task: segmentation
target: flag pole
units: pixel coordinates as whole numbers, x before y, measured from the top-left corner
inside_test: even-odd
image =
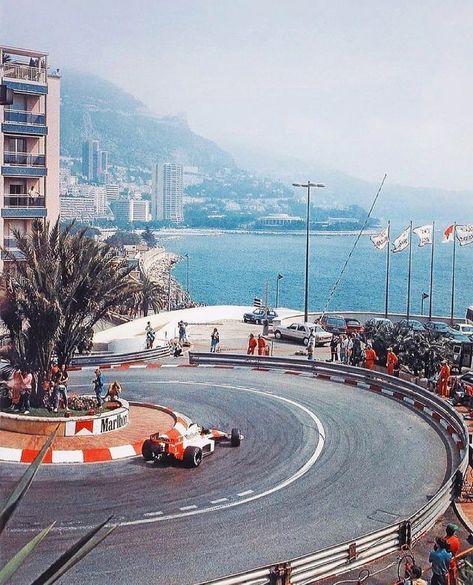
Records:
[[[410,316],[410,306],[411,284],[411,277],[412,255],[412,221],[411,219],[409,229],[409,252],[408,273],[408,277],[407,300],[407,309],[406,314],[407,322],[409,322]]]
[[[389,220],[387,225],[388,229],[387,233],[388,237],[387,253],[386,260],[386,274],[385,295],[385,318],[388,318],[388,310],[389,288],[389,283],[390,261],[390,222]]]
[[[454,308],[455,290],[455,286],[456,252],[456,222],[453,225],[453,243],[452,266],[452,272],[451,295],[451,312],[450,317],[451,325],[453,325],[454,319]]]
[[[431,254],[430,277],[429,300],[429,322],[432,318],[433,294],[433,282],[434,260],[435,236],[435,220],[432,223],[432,247]]]

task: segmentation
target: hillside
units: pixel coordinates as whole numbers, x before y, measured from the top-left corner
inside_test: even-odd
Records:
[[[101,148],[110,152],[112,164],[129,167],[150,169],[158,157],[163,160],[176,159],[184,164],[198,166],[209,173],[225,167],[230,168],[235,166],[232,157],[212,142],[192,132],[182,117],[157,118],[138,100],[111,83],[93,75],[74,72],[65,71],[62,78],[61,91],[61,155],[80,158],[82,143],[87,138],[99,139]]]

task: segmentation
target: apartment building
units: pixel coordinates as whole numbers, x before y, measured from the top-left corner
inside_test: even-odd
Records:
[[[152,208],[152,213],[153,219],[160,220],[168,220],[174,223],[180,223],[184,220],[183,211],[183,166],[176,163],[157,163],[153,175]]]
[[[40,51],[4,46],[0,46],[0,84],[10,89],[13,93],[13,103],[0,106],[1,133],[0,140],[0,158],[1,162],[0,189],[2,204],[0,216],[0,241],[3,247],[14,254],[18,252],[13,232],[16,228],[21,233],[27,233],[34,219],[41,218],[55,222],[59,214],[59,135],[60,113],[60,78],[58,73],[48,73],[48,54]],[[0,269],[3,269],[5,253],[1,252]]]

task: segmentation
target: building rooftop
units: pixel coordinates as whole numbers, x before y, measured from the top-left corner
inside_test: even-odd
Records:
[[[5,45],[0,45],[0,52],[16,56],[33,57],[44,57],[49,56],[47,52],[37,50],[14,47],[9,46]]]

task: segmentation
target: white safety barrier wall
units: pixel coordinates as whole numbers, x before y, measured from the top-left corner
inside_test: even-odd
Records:
[[[132,363],[138,361],[144,361],[169,356],[171,352],[170,346],[166,345],[150,349],[133,352],[121,353],[98,353],[86,355],[78,355],[73,358],[71,366],[75,367],[82,367]]]
[[[293,358],[260,357],[237,354],[192,353],[188,354],[190,364],[203,366],[220,365],[283,370],[292,372],[309,373],[322,379],[357,386],[362,390],[377,392],[417,410],[420,416],[428,419],[446,438],[453,455],[453,467],[449,478],[427,504],[410,517],[402,521],[345,543],[275,565],[263,567],[208,582],[199,585],[309,585],[325,578],[358,568],[385,555],[398,551],[405,545],[409,546],[432,527],[438,517],[442,515],[459,493],[462,477],[468,465],[468,432],[462,419],[452,407],[434,394],[412,383],[372,370],[326,362],[311,362]]]

